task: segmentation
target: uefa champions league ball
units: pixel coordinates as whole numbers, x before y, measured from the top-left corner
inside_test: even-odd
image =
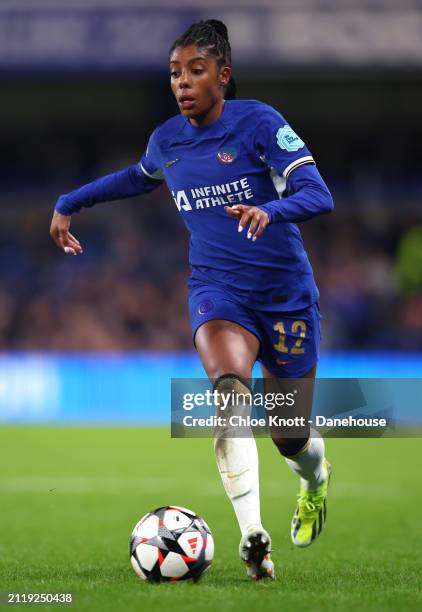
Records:
[[[133,569],[141,579],[153,582],[167,582],[191,579],[196,582],[200,577],[211,565],[214,554],[214,542],[210,529],[203,519],[190,510],[182,507],[172,506],[165,506],[157,509],[147,514],[139,520],[132,533],[130,541],[130,558]]]

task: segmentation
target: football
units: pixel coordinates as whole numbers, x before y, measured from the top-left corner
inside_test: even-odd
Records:
[[[186,508],[175,506],[165,506],[148,513],[140,519],[133,530],[130,540],[130,558],[133,569],[141,579],[153,582],[170,582],[191,579],[196,582],[211,565],[214,554],[214,542],[210,529],[203,519],[194,512]]]

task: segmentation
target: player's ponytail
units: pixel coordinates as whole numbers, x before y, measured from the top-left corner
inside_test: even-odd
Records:
[[[226,26],[222,21],[214,19],[209,19],[205,21],[204,20],[204,24],[213,28],[221,37],[225,39],[226,43],[230,46],[229,41],[228,31]]]
[[[210,54],[215,56],[219,67],[226,65],[231,67],[231,49],[227,27],[222,21],[213,19],[202,21],[192,24],[173,44],[168,55],[171,55],[175,48],[179,46],[183,47],[191,45],[194,45],[202,49],[206,49]],[[225,100],[234,99],[236,96],[236,86],[233,76],[225,88]]]

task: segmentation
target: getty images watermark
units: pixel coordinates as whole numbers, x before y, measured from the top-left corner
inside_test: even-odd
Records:
[[[206,379],[172,379],[172,437],[212,437],[215,427],[224,428],[240,437],[276,435],[299,437],[306,435],[310,427],[327,437],[411,437],[420,436],[422,431],[422,379],[317,379],[254,379],[246,381],[244,386],[236,389],[226,385],[223,391],[213,387],[213,382]]]
[[[331,418],[323,415],[317,415],[313,418],[297,415],[290,417],[283,416],[270,412],[283,407],[290,408],[294,407],[298,389],[294,390],[285,394],[281,393],[237,393],[233,391],[227,393],[207,390],[203,393],[184,393],[182,397],[182,407],[186,412],[205,407],[214,407],[220,414],[214,414],[207,417],[199,417],[192,414],[187,414],[182,417],[182,424],[186,427],[213,427],[217,426],[246,427],[304,427],[308,424],[320,427],[328,426],[333,427],[337,426],[344,427],[387,427],[387,417],[354,417],[350,414],[346,417]],[[225,417],[222,413],[226,412],[230,413],[235,409],[246,410],[248,406],[264,409],[270,413],[264,417],[254,417],[250,414],[244,413],[229,414]]]

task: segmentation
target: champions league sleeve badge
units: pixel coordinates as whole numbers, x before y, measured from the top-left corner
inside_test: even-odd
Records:
[[[295,152],[304,147],[304,143],[299,137],[293,130],[290,126],[286,125],[279,129],[276,134],[277,142],[280,148],[289,152]]]

